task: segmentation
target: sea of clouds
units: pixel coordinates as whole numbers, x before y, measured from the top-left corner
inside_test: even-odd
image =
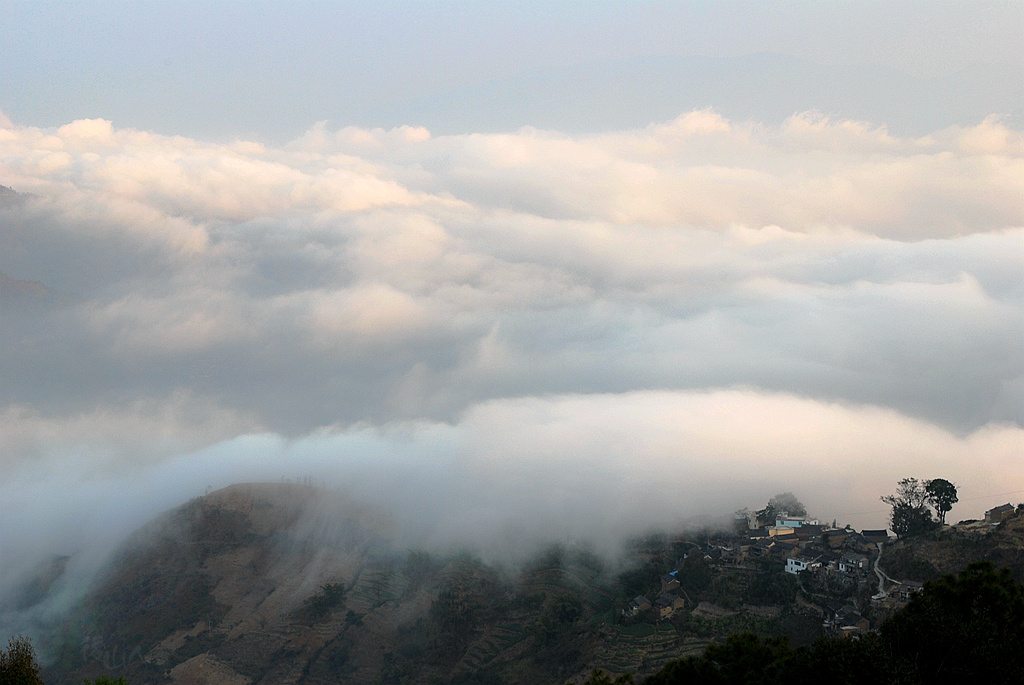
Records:
[[[772,126],[697,110],[646,128],[579,137],[528,128],[509,133],[433,136],[424,128],[312,130],[282,147],[244,141],[222,144],[120,128],[105,120],[80,120],[52,130],[20,126],[0,116],[0,183],[19,193],[0,195],[0,272],[4,273],[0,382],[0,588],[49,554],[104,548],[161,510],[233,481],[312,477],[389,509],[427,544],[467,544],[495,553],[553,538],[617,539],[631,531],[764,502],[780,490],[793,490],[817,516],[870,527],[886,525],[885,507],[877,500],[905,476],[948,478],[962,488],[952,519],[973,517],[1024,488],[1024,136],[994,118],[913,138],[896,137],[880,126],[804,113]]]

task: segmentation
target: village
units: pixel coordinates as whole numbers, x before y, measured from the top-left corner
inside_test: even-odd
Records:
[[[821,635],[851,637],[876,629],[883,620],[903,607],[925,586],[919,580],[890,578],[878,564],[887,546],[898,538],[886,529],[855,530],[850,526],[840,527],[826,524],[805,514],[792,515],[787,512],[757,512],[744,508],[734,514],[734,532],[706,536],[703,544],[695,544],[677,560],[675,567],[661,576],[656,600],[643,594],[635,596],[621,612],[624,619],[656,623],[671,619],[686,607],[694,613],[719,616],[731,613],[688,595],[679,576],[690,556],[695,555],[719,574],[749,575],[767,570],[789,574],[800,590],[795,602],[808,610],[817,610],[821,615]],[[982,534],[1009,519],[1024,515],[1024,506],[1007,503],[986,511],[984,520],[967,520],[947,527]],[[746,606],[746,610],[763,611],[771,609]]]

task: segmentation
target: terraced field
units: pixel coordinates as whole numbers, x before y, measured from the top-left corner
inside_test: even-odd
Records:
[[[358,613],[364,613],[386,602],[394,600],[402,596],[409,585],[408,581],[403,575],[384,570],[365,570],[358,575],[355,582],[346,595],[347,605]]]
[[[453,669],[452,676],[467,672],[474,672],[490,664],[497,658],[518,644],[527,640],[529,636],[523,626],[516,624],[506,624],[489,627],[482,636],[471,643],[462,658]]]
[[[613,673],[631,672],[636,673],[648,673],[658,670],[668,661],[692,654],[700,653],[710,641],[703,639],[682,637],[672,625],[665,623],[657,625],[642,623],[629,626],[611,628],[603,647],[602,662],[597,666]]]

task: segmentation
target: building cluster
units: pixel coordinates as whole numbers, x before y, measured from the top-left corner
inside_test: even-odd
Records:
[[[869,577],[871,571],[870,556],[890,539],[885,529],[856,531],[849,527],[842,528],[820,524],[819,520],[801,516],[791,516],[785,513],[777,515],[773,525],[762,525],[754,512],[743,510],[735,515],[740,536],[729,556],[741,559],[747,557],[769,557],[782,561],[786,572],[794,574],[810,571],[812,575],[823,574],[844,584],[854,584],[859,580]]]
[[[778,562],[786,572],[793,574],[808,572],[807,578],[814,582],[830,583],[834,587],[851,587],[873,578],[871,558],[881,545],[890,540],[887,530],[864,530],[859,532],[852,529],[826,525],[813,518],[779,513],[769,525],[763,525],[754,512],[743,510],[736,513],[737,535],[725,537],[694,548],[690,553],[701,554],[708,563],[725,566],[746,564],[756,559],[772,559]],[[657,620],[666,618],[685,605],[676,570],[661,577],[661,594],[654,602],[642,595],[635,597],[623,611],[624,615],[635,617],[645,614]],[[844,605],[835,608],[826,622],[826,629],[831,630],[838,624],[837,632],[850,633],[849,626],[859,627],[863,624],[849,612],[838,612]]]
[[[701,554],[706,561],[719,566],[744,565],[756,559],[770,559],[778,562],[787,573],[801,576],[805,584],[829,591],[840,590],[841,596],[851,588],[875,583],[874,562],[884,545],[892,539],[886,529],[856,531],[849,526],[841,528],[804,516],[792,516],[785,512],[778,513],[772,521],[765,521],[755,512],[745,509],[735,514],[736,534],[695,546],[688,554]],[[654,602],[643,595],[636,596],[621,613],[632,617],[646,616],[659,620],[667,618],[686,604],[677,574],[676,570],[661,577],[661,594]],[[824,632],[835,635],[849,635],[869,629],[870,623],[851,603],[841,601],[822,606]],[[922,591],[923,583],[908,580],[894,581],[886,577],[886,590],[872,596],[872,606],[884,610],[896,610],[907,604],[914,594]],[[995,527],[1007,519],[1024,514],[1024,505],[1013,506],[1008,503],[985,512],[985,523]],[[985,525],[980,522],[960,522],[976,525]]]
[[[644,612],[650,612],[655,619],[659,620],[670,617],[676,610],[685,607],[685,599],[674,592],[680,590],[680,583],[677,577],[678,569],[661,577],[661,595],[653,603],[644,596],[640,595],[633,599],[628,605],[624,613],[630,616],[638,616]]]

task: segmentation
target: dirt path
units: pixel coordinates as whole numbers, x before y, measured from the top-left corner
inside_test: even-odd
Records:
[[[879,553],[874,562],[874,571],[879,580],[878,595],[883,595],[886,593],[885,586],[886,581],[894,585],[900,584],[900,581],[893,580],[882,571],[879,566],[879,562],[881,558],[884,545],[883,543],[878,543]]]

